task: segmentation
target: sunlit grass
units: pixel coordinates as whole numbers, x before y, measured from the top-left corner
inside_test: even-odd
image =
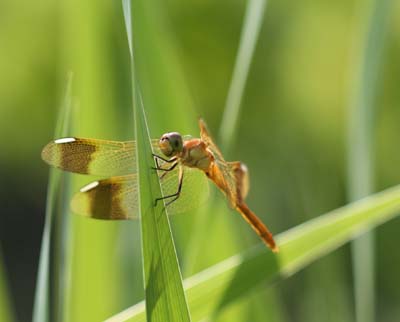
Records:
[[[227,259],[185,280],[184,284],[188,299],[190,310],[194,321],[198,321],[211,316],[217,317],[222,310],[242,297],[251,289],[259,288],[260,283],[271,285],[280,279],[284,279],[296,273],[306,266],[368,230],[372,229],[398,215],[400,210],[400,187],[392,188],[316,218],[278,235],[276,239],[281,251],[276,255],[266,249],[263,244]],[[107,320],[109,322],[119,322],[124,321],[135,322],[144,321],[145,312],[143,302]]]

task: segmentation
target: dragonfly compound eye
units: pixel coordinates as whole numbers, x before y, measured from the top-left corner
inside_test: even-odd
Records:
[[[176,153],[181,152],[183,148],[182,136],[177,132],[173,132],[168,134],[170,135],[168,136],[171,147],[174,151]]]

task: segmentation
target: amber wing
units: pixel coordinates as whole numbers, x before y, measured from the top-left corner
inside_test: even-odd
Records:
[[[113,141],[82,138],[64,138],[53,141],[46,145],[42,152],[42,159],[53,166],[66,171],[83,174],[87,174],[103,176],[118,176],[131,174],[136,172],[136,157],[135,152],[136,146],[135,141]]]
[[[228,198],[230,202],[232,207],[234,207],[236,203],[238,197],[237,190],[237,184],[234,169],[236,165],[236,162],[227,162],[223,157],[221,152],[217,146],[214,142],[211,136],[208,131],[207,127],[204,121],[201,118],[199,121],[200,133],[201,139],[205,142],[207,146],[213,154],[215,161],[219,171],[216,175],[224,181],[226,188],[222,188]]]
[[[138,195],[138,183],[136,173],[131,175],[114,177],[107,179],[91,182],[74,195],[71,205],[73,212],[78,214],[97,219],[116,220],[137,219],[139,214]],[[206,178],[202,172],[195,169],[186,169],[184,182],[182,187],[181,196],[167,207],[167,211],[169,215],[173,215],[195,209],[204,204],[208,195],[208,183]],[[174,171],[165,176],[161,181],[161,187],[164,195],[170,195],[176,192],[178,187],[178,171]]]
[[[42,157],[48,164],[66,171],[77,173],[104,176],[109,176],[110,178],[92,182],[85,186],[73,197],[72,208],[75,213],[98,219],[108,219],[112,220],[123,219],[133,219],[138,217],[138,186],[136,172],[136,146],[135,141],[128,141],[124,142],[81,138],[64,138],[51,142],[43,148]],[[168,206],[168,212],[172,214],[180,213],[197,207],[204,202],[208,193],[208,184],[204,174],[195,169],[187,169],[180,199]],[[165,196],[176,192],[178,185],[178,167],[169,173],[161,180],[161,187]],[[154,152],[160,154],[157,144],[158,140],[153,140],[152,144]]]

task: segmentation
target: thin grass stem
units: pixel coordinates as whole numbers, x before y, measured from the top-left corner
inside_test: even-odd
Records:
[[[221,123],[219,136],[221,146],[227,153],[231,149],[232,143],[234,140],[240,114],[240,109],[244,91],[256,45],[263,20],[265,8],[267,3],[267,0],[250,0],[247,5],[239,46],[232,77],[228,93]]]
[[[378,0],[371,0],[366,7],[367,9],[361,25],[361,30],[356,35],[356,39],[360,39],[355,57],[354,84],[352,98],[349,110],[348,133],[348,198],[352,201],[365,197],[374,191],[374,145],[375,105],[377,93],[379,89],[379,76],[382,64],[382,55],[391,0],[376,1]],[[374,296],[375,288],[374,283],[375,276],[374,259],[374,232],[369,232],[352,243],[352,254],[356,317],[357,322],[371,322],[375,320],[375,300]]]

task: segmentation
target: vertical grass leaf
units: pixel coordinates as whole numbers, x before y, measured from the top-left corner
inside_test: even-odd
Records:
[[[392,0],[380,1],[371,0],[366,7],[365,21],[360,32],[356,34],[357,39],[360,39],[356,59],[354,91],[350,108],[348,140],[348,189],[349,199],[353,201],[371,194],[374,189],[374,164],[373,155],[375,103],[377,91],[379,87],[379,75],[382,63],[382,53]],[[357,322],[371,322],[375,320],[374,299],[374,236],[372,231],[352,242],[352,259],[353,263],[356,318]]]
[[[55,270],[61,266],[57,266],[54,256],[59,253],[61,245],[56,243],[56,231],[57,219],[55,218],[58,212],[61,191],[62,181],[66,175],[59,170],[54,168],[50,168],[49,181],[47,192],[45,223],[42,240],[37,279],[37,283],[35,296],[32,322],[45,322],[58,320],[58,304],[59,298],[54,292],[57,281],[55,277],[60,275]],[[69,74],[63,102],[59,111],[54,137],[63,137],[67,136],[71,112],[71,96],[72,74]]]
[[[158,202],[155,206],[155,200],[161,196],[161,190],[157,174],[150,168],[155,166],[150,143],[150,139],[142,106],[137,106],[135,110],[138,170],[139,176],[140,205],[144,275],[147,321],[157,322],[170,321],[185,322],[190,321],[189,311],[187,305],[182,283],[181,275],[167,215],[163,202]]]
[[[181,275],[166,209],[162,201],[155,203],[156,199],[162,196],[160,183],[156,171],[151,168],[156,166],[152,154],[151,142],[138,81],[136,77],[134,56],[135,38],[128,40],[132,45],[131,49],[132,88],[134,105],[135,131],[137,144],[137,160],[138,168],[140,209],[142,240],[143,271],[145,292],[146,314],[147,321],[156,322],[174,321],[179,322],[187,322],[191,321],[183,287]],[[131,21],[134,16],[130,10],[130,6],[124,3],[124,13],[127,30],[131,30],[127,37],[134,37]]]
[[[255,49],[262,23],[267,0],[250,0],[247,5],[246,12],[244,19],[240,41],[234,69],[227,97],[223,116],[220,129],[220,141],[222,147],[225,151],[229,152],[231,148],[232,142],[234,142],[235,132],[240,113],[240,107],[252,59]]]

